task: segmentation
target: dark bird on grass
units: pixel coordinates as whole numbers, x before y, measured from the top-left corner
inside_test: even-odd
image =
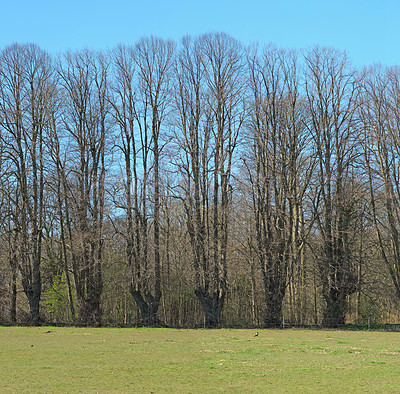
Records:
[[[259,334],[257,331],[256,334],[253,336],[257,337]]]

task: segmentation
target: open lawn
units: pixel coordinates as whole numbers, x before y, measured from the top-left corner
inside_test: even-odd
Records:
[[[204,392],[333,392],[400,392],[400,334],[387,332],[323,331],[301,330],[259,330],[259,336],[254,338],[255,330],[224,329],[214,330],[74,328],[37,327],[0,327],[0,392],[7,392],[183,392],[187,393]]]

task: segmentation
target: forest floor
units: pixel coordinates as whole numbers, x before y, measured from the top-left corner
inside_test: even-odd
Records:
[[[140,393],[163,392],[201,393],[206,392],[333,392],[400,392],[400,333],[392,332],[360,331],[297,330],[259,330],[259,335],[254,337],[256,330],[227,329],[205,330],[142,328],[123,329],[113,328],[6,327],[0,327],[0,392],[7,392],[136,392]]]

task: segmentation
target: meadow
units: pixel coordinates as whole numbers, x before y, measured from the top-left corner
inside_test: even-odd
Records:
[[[400,333],[364,331],[287,330],[259,330],[259,335],[255,337],[255,330],[228,329],[206,330],[143,328],[123,328],[0,327],[0,389],[1,393],[14,392],[136,392],[140,393],[173,392],[195,393],[206,392],[333,392],[400,392]]]

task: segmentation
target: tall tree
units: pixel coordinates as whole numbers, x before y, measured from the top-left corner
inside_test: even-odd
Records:
[[[400,111],[399,107],[400,99],[400,71],[398,67],[388,68],[376,67],[369,70],[368,76],[364,85],[364,100],[361,112],[365,130],[365,151],[367,167],[369,171],[369,180],[373,222],[374,222],[379,248],[383,260],[390,274],[398,298],[400,298],[400,176]]]
[[[360,88],[360,79],[356,72],[352,70],[346,55],[332,49],[316,47],[305,54],[306,70],[305,85],[310,117],[307,124],[313,139],[316,159],[314,213],[316,228],[316,235],[321,239],[316,256],[321,277],[324,299],[326,303],[324,314],[324,324],[334,326],[344,323],[347,309],[346,298],[357,290],[357,266],[355,257],[359,218],[362,211],[360,204],[364,194],[360,174],[360,148],[359,129],[355,116],[357,108]]]
[[[108,130],[108,75],[109,61],[105,55],[85,50],[84,51],[66,54],[59,64],[59,70],[60,82],[65,99],[64,121],[64,127],[69,139],[71,150],[68,186],[71,192],[63,196],[72,198],[73,215],[70,219],[73,223],[69,222],[69,232],[71,239],[73,273],[77,296],[80,322],[90,325],[101,325],[102,312],[100,303],[103,285],[102,274],[102,268],[104,248],[104,236],[103,232],[105,200],[106,151]]]
[[[28,299],[30,307],[30,319],[32,324],[40,324],[41,275],[42,243],[44,220],[45,167],[44,158],[46,139],[46,132],[48,124],[47,109],[55,92],[52,76],[53,70],[49,55],[34,44],[21,45],[15,44],[2,51],[0,78],[0,108],[3,128],[7,132],[3,137],[3,141],[6,145],[8,158],[14,169],[11,175],[15,181],[16,192],[13,197],[14,205],[14,216],[13,220],[14,228],[18,235],[18,266],[21,273],[24,291]]]
[[[158,312],[161,296],[161,201],[162,197],[160,181],[161,177],[162,153],[164,142],[162,128],[168,115],[170,105],[171,67],[173,63],[174,43],[154,37],[143,38],[134,48],[119,47],[114,55],[115,74],[114,95],[114,117],[120,131],[119,144],[122,155],[124,176],[123,189],[123,203],[119,202],[126,213],[126,230],[125,234],[127,262],[131,273],[131,281],[130,292],[140,310],[143,324],[152,325],[159,323]],[[150,231],[152,226],[152,239]]]
[[[54,196],[54,203],[56,214],[58,218],[58,232],[60,247],[59,258],[61,262],[62,270],[67,286],[71,320],[76,322],[75,305],[75,301],[73,295],[71,275],[71,254],[69,250],[73,240],[72,234],[71,217],[71,191],[68,184],[67,175],[68,168],[67,161],[67,156],[68,152],[65,151],[64,147],[69,145],[65,142],[65,136],[63,132],[62,117],[62,112],[63,104],[59,93],[55,98],[54,102],[49,111],[49,149],[52,162],[52,169],[51,186]],[[73,259],[75,254],[72,254]]]
[[[232,198],[232,187],[231,180],[234,163],[234,155],[244,117],[244,50],[237,41],[225,34],[217,34],[207,34],[193,40],[187,37],[183,41],[183,47],[176,66],[177,84],[175,99],[177,110],[177,138],[178,146],[182,153],[177,165],[183,178],[183,200],[187,217],[187,225],[192,248],[195,277],[195,293],[203,307],[205,316],[205,325],[209,327],[219,326],[227,289],[227,255],[230,209]]]
[[[302,238],[304,231],[303,213],[305,192],[309,184],[311,171],[313,167],[311,159],[306,151],[309,147],[304,127],[304,100],[300,97],[296,54],[269,46],[261,54],[255,49],[249,58],[249,84],[252,95],[252,110],[249,125],[248,148],[243,160],[247,169],[248,181],[252,196],[252,207],[255,239],[251,246],[254,250],[262,273],[266,305],[265,325],[273,327],[281,323],[283,301],[291,274],[299,263],[305,240]]]
[[[161,155],[163,147],[162,126],[168,114],[170,106],[171,70],[175,49],[174,43],[155,37],[149,37],[141,40],[136,46],[139,87],[142,105],[145,109],[141,120],[146,127],[150,123],[150,130],[152,161],[152,172],[153,230],[154,279],[150,288],[147,281],[142,292],[140,281],[136,281],[136,285],[131,287],[131,292],[133,297],[141,310],[144,322],[153,324],[158,322],[157,313],[161,297],[161,268],[160,245],[160,213],[161,201],[160,178]]]

